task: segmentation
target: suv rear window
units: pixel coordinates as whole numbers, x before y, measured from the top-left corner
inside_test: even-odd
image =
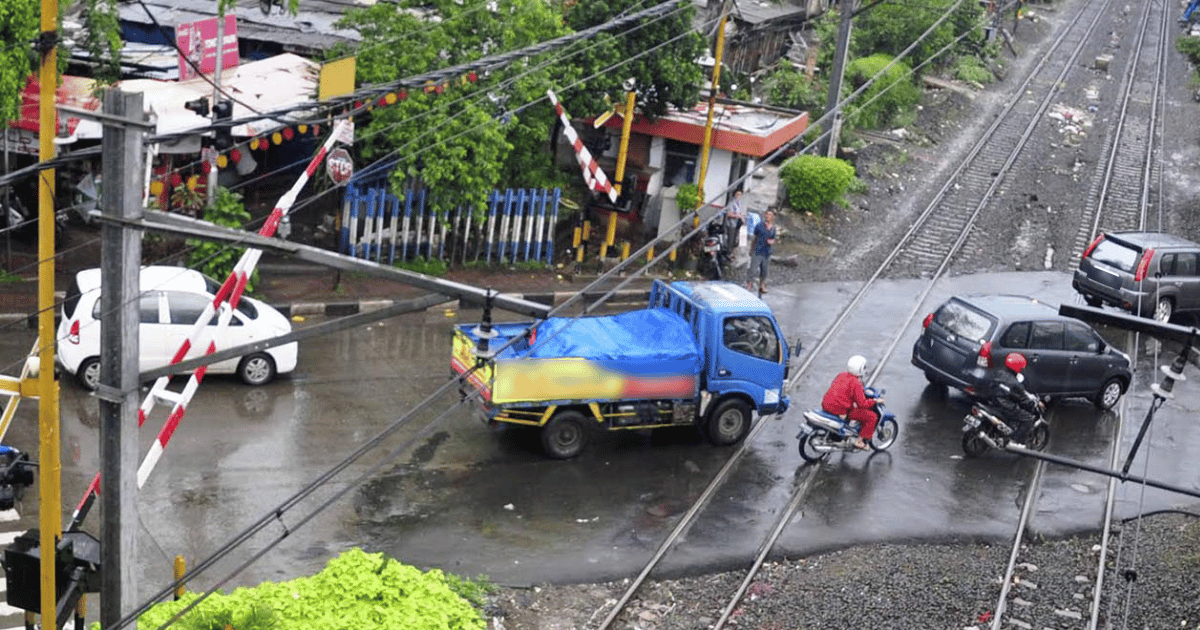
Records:
[[[1128,272],[1133,273],[1139,258],[1140,252],[1134,248],[1111,239],[1104,239],[1099,242],[1088,258]]]
[[[934,321],[954,334],[967,339],[983,341],[989,338],[995,323],[993,319],[985,313],[957,300],[951,300],[943,305],[936,313]]]

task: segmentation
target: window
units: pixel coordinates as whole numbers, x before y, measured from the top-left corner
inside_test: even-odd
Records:
[[[1111,238],[1099,241],[1089,258],[1132,273],[1140,258],[1141,251],[1117,242]]]
[[[981,343],[988,338],[994,327],[994,321],[987,315],[961,302],[952,300],[941,307],[935,316],[935,322],[947,329],[948,331],[965,339],[975,340]]]
[[[1033,325],[1029,348],[1033,349],[1052,350],[1059,350],[1063,349],[1064,326],[1063,322],[1037,322]]]
[[[685,183],[691,183],[695,178],[695,173],[698,157],[699,145],[668,139],[666,143],[663,186],[667,187]]]
[[[139,322],[156,324],[160,322],[159,306],[159,292],[155,291],[148,291],[140,294],[138,299],[139,305]],[[92,313],[93,319],[100,320],[103,318],[102,307],[102,296],[98,296],[93,306]]]
[[[733,316],[725,319],[723,326],[723,342],[726,347],[734,351],[777,363],[782,360],[779,341],[769,318],[762,316]]]
[[[1195,276],[1197,268],[1197,255],[1193,253],[1172,253],[1163,255],[1160,265],[1160,270],[1163,275],[1170,276]]]
[[[1028,348],[1028,339],[1031,326],[1030,322],[1018,322],[1011,325],[1003,336],[1000,341],[1001,346],[1007,348]]]
[[[1101,346],[1100,341],[1092,330],[1081,324],[1067,323],[1065,328],[1064,341],[1064,349],[1070,351],[1081,352],[1098,353]]]
[[[212,302],[212,297],[201,294],[182,292],[168,292],[171,324],[194,325],[206,308]],[[242,319],[236,316],[230,319],[229,326],[235,326],[243,325]],[[238,311],[245,313],[242,304],[249,306],[251,312],[257,312],[244,300],[240,300]],[[218,324],[218,319],[215,315],[207,324],[214,325]]]

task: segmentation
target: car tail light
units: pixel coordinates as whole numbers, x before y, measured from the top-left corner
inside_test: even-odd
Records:
[[[1134,280],[1139,282],[1143,280],[1146,276],[1155,250],[1151,248],[1145,249],[1145,251],[1136,269]]]
[[[933,321],[934,313],[931,312],[924,318],[923,323],[923,328],[928,328]]]
[[[1087,258],[1093,250],[1105,237],[1105,234],[1101,233],[1091,242],[1082,254],[1082,258]]]
[[[992,344],[990,341],[982,343],[977,360],[977,364],[979,367],[988,368],[990,367],[990,356]]]
[[[80,325],[78,320],[74,320],[71,324],[67,338],[70,343],[77,345],[80,343],[80,337],[79,333],[80,329]]]

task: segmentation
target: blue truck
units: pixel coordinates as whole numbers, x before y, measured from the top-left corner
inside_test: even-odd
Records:
[[[785,412],[790,402],[783,390],[791,351],[771,310],[761,299],[737,284],[726,282],[654,282],[646,308],[614,315],[574,318],[550,317],[535,323],[496,323],[489,334],[469,323],[454,326],[452,368],[457,375],[467,374],[463,394],[471,387],[478,391],[482,417],[488,423],[507,423],[538,428],[546,455],[561,459],[574,457],[584,450],[591,429],[628,430],[694,425],[715,445],[739,444],[750,431],[753,411],[761,415]],[[490,335],[489,347],[503,349],[479,356],[480,339]]]

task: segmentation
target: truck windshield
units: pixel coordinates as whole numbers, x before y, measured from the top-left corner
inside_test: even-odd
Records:
[[[732,316],[725,319],[723,326],[723,344],[731,350],[746,354],[777,363],[781,361],[779,340],[770,319],[765,316]]]

